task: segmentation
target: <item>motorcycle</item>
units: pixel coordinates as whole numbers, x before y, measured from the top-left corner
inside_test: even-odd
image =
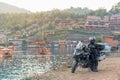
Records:
[[[87,50],[87,47],[82,45],[82,43],[79,47],[81,48],[77,48],[75,49],[73,55],[74,53],[73,59],[74,57],[74,60],[72,64],[72,67],[71,72],[74,73],[79,65],[80,67],[85,68],[90,68],[91,64],[90,56],[90,52],[88,48]],[[104,52],[103,54],[102,50],[105,48],[103,47],[105,46],[97,45],[97,48],[99,52],[99,56],[98,56],[97,60],[100,61],[104,60],[106,57]]]

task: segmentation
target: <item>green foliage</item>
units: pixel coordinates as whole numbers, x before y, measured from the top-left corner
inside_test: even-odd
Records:
[[[7,35],[10,37],[14,37],[15,36],[17,31],[19,32],[20,31],[23,29],[25,29],[30,26],[32,25],[30,24],[38,24],[39,27],[35,29],[38,30],[33,33],[34,29],[32,27],[31,32],[28,37],[32,36],[36,36],[38,37],[43,36],[42,33],[42,31],[47,30],[54,30],[57,25],[58,27],[58,23],[55,23],[55,20],[58,19],[63,19],[61,20],[69,19],[74,20],[79,19],[84,22],[85,22],[86,18],[86,16],[90,15],[94,15],[98,16],[103,17],[106,15],[111,14],[120,13],[120,2],[114,6],[114,8],[113,8],[108,12],[105,10],[107,9],[101,8],[94,11],[90,10],[86,8],[75,8],[71,7],[70,9],[62,10],[62,11],[58,9],[55,9],[51,11],[43,12],[32,13],[26,14],[28,13],[23,13],[19,14],[15,13],[9,14],[11,13],[4,14],[0,14],[0,29],[5,30],[11,32]],[[68,33],[64,33],[64,35],[60,35],[61,33],[57,35],[57,33],[54,37],[56,36],[56,38],[60,37],[61,38],[66,37],[69,32]],[[88,34],[90,33],[80,31],[76,30],[78,31],[73,31],[70,33],[81,33]],[[22,37],[26,38],[27,37],[26,34],[27,34],[29,33],[26,33],[30,31],[26,30],[25,35]],[[20,32],[20,36],[21,35],[25,32],[23,31],[24,32]],[[45,38],[48,36],[44,36]],[[83,13],[85,14],[80,14]],[[59,35],[61,36],[58,36]]]
[[[120,2],[119,2],[114,6],[113,6],[109,12],[109,14],[116,14],[120,13]]]
[[[107,15],[107,10],[103,8],[100,8],[96,10],[91,12],[90,15],[93,15],[103,17],[106,15]]]
[[[102,39],[99,35],[97,38],[96,36],[96,41],[97,43],[102,42]]]
[[[36,13],[25,14],[27,13],[18,14],[14,13],[15,14],[0,14],[0,29],[6,30],[11,32],[7,35],[10,36],[15,36],[15,34],[17,31],[21,31],[21,30],[26,28],[32,24],[33,24],[37,23],[41,28],[38,30],[40,31],[40,29],[44,30],[50,30],[55,29],[55,27],[59,24],[54,23],[54,22],[56,18],[65,19],[69,18],[75,20],[73,19],[81,18],[80,15],[75,14],[67,12],[68,11],[53,10],[53,11],[44,12]],[[22,35],[23,32],[22,31],[20,35]],[[31,34],[32,37],[34,34]]]
[[[66,11],[70,13],[78,14],[81,15],[85,15],[91,12],[91,10],[87,8],[76,7],[78,8],[71,7],[70,9],[66,9],[63,11]]]
[[[23,80],[32,80],[32,78],[23,78],[25,79],[20,79]]]

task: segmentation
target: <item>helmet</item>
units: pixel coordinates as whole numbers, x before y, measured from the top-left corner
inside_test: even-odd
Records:
[[[91,40],[95,40],[96,39],[94,35],[93,37],[89,37],[90,42]]]
[[[96,38],[94,37],[90,37],[89,39],[91,44],[92,42],[94,45]]]

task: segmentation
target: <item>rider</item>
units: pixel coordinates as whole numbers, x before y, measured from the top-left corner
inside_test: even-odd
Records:
[[[90,58],[91,62],[90,69],[94,72],[98,72],[98,63],[97,56],[98,58],[98,53],[96,48],[95,37],[91,37],[89,38],[90,42],[88,45],[88,47],[90,50]]]

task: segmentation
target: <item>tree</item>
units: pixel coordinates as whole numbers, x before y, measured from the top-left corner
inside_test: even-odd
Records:
[[[103,17],[106,15],[107,15],[107,10],[103,8],[100,8],[96,10],[91,12],[91,13],[88,14],[93,15]]]
[[[120,2],[119,2],[111,8],[109,12],[111,14],[116,14],[120,13]]]

